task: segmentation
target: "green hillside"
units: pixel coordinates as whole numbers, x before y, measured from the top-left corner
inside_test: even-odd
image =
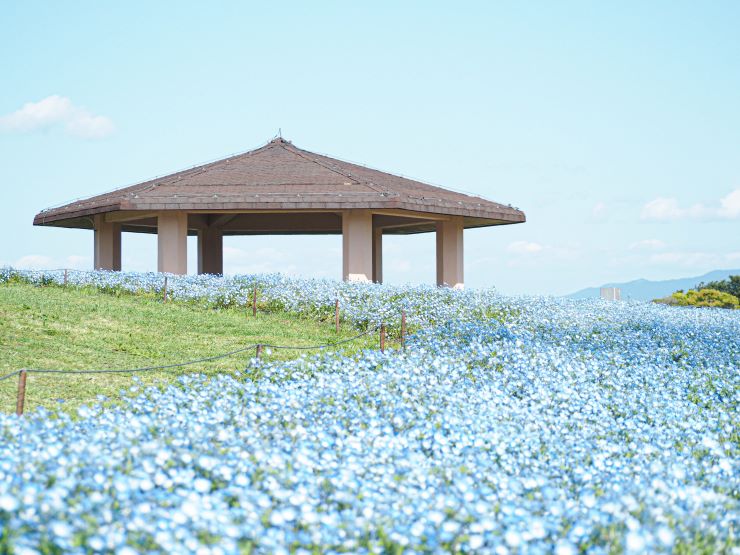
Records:
[[[289,314],[260,313],[255,317],[243,309],[213,309],[182,303],[164,303],[157,297],[128,295],[116,296],[85,289],[54,287],[36,287],[24,284],[7,284],[0,287],[0,375],[20,369],[120,369],[169,364],[221,354],[255,343],[267,343],[299,346],[323,344],[351,337],[358,332],[346,328],[336,335],[333,322],[320,322]],[[132,373],[75,375],[63,374],[28,374],[26,411],[40,405],[50,408],[61,405],[72,409],[82,403],[95,401],[98,395],[104,395],[114,401],[120,396],[120,390],[132,386]],[[231,357],[173,370],[138,373],[145,384],[174,382],[183,373],[201,372],[208,374],[247,368],[255,354],[254,349]],[[0,411],[14,411],[17,387],[17,378],[0,381]],[[377,337],[371,335],[342,346],[349,352],[377,345]],[[269,358],[294,358],[301,352],[316,351],[275,350],[263,355]]]

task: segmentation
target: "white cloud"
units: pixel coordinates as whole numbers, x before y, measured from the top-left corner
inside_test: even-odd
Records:
[[[641,219],[646,220],[671,220],[680,218],[682,215],[682,211],[678,205],[678,201],[674,198],[670,198],[658,197],[644,205],[641,215]]]
[[[526,255],[530,255],[539,253],[544,250],[544,246],[538,243],[522,240],[519,241],[515,241],[511,243],[507,246],[507,251],[514,254]]]
[[[740,187],[722,198],[720,202],[721,206],[718,212],[721,217],[731,219],[740,217]]]
[[[112,121],[108,118],[104,116],[98,116],[86,113],[78,115],[67,122],[66,127],[68,132],[76,136],[88,139],[101,139],[110,135],[114,132],[115,128]]]
[[[603,202],[599,201],[593,206],[592,210],[592,214],[594,218],[600,219],[604,218],[607,214],[607,205]]]
[[[579,257],[579,249],[578,245],[572,245],[567,247],[547,245],[531,241],[521,240],[512,242],[506,247],[506,251],[513,256],[508,259],[506,263],[508,267],[542,267],[549,264],[575,260]]]
[[[53,95],[37,102],[28,102],[14,112],[0,117],[0,130],[15,132],[29,132],[46,129],[60,125],[69,133],[76,136],[89,139],[99,139],[110,135],[115,129],[113,122],[108,117],[92,114],[85,108],[74,105],[69,98],[57,95]]]
[[[71,255],[63,259],[59,259],[43,255],[31,254],[23,256],[12,264],[13,268],[24,269],[47,270],[64,268],[82,270],[91,270],[93,266],[92,260],[90,256]]]
[[[26,255],[17,260],[12,266],[19,269],[54,269],[53,259],[47,256],[39,255]]]
[[[707,220],[724,219],[733,219],[740,218],[740,189],[736,189],[720,200],[720,205],[716,208],[710,208],[698,203],[686,208],[682,207],[677,199],[672,197],[658,197],[646,203],[642,208],[641,219],[645,221]]]
[[[701,204],[696,204],[688,208],[682,208],[677,199],[673,198],[659,197],[647,203],[642,208],[641,219],[645,220],[660,221],[673,221],[681,219],[699,219],[711,216],[711,211],[706,208]]]
[[[632,243],[629,247],[630,250],[658,250],[662,249],[666,247],[666,243],[660,240],[656,239],[646,239]]]

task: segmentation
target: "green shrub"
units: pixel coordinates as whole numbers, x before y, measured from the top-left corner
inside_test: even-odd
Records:
[[[740,308],[740,302],[737,297],[728,293],[712,289],[703,289],[699,290],[689,290],[688,292],[678,291],[674,293],[667,300],[666,304],[676,304],[680,306],[713,307],[736,309]]]

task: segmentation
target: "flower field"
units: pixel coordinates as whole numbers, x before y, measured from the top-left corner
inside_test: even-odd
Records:
[[[190,373],[176,386],[146,389],[133,382],[123,404],[112,408],[82,407],[76,417],[39,410],[20,418],[0,413],[0,553],[446,553],[547,553],[738,552],[740,511],[740,312],[675,307],[652,304],[501,296],[494,292],[351,284],[270,276],[214,277],[168,277],[172,300],[217,305],[248,304],[256,286],[262,309],[296,312],[319,318],[331,318],[338,297],[344,319],[361,330],[383,321],[396,330],[403,309],[414,332],[405,351],[366,351],[350,358],[326,352],[281,362],[252,361],[259,367],[258,379],[244,379],[241,368],[212,380]],[[69,273],[69,286],[98,288],[107,292],[159,294],[163,286],[161,274]],[[0,270],[0,283],[20,279],[43,285],[62,284],[62,272],[23,272]]]

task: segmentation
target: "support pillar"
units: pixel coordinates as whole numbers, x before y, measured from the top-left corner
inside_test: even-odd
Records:
[[[187,213],[175,211],[169,212],[159,212],[158,217],[158,271],[183,275],[187,273]]]
[[[348,281],[370,281],[373,276],[373,238],[372,215],[369,210],[346,210],[342,215],[343,247],[343,280]]]
[[[121,224],[106,222],[104,214],[98,214],[94,216],[94,269],[99,270],[108,270],[121,271]]]
[[[454,217],[449,220],[437,222],[436,227],[436,246],[437,286],[447,286],[461,289],[464,285],[463,272],[464,263],[463,258],[463,233],[464,225],[462,217]]]
[[[218,228],[209,228],[198,230],[198,274],[206,274],[223,275],[223,231]]]
[[[376,283],[383,283],[382,251],[383,232],[382,228],[376,228],[373,228],[372,257],[372,280]]]

